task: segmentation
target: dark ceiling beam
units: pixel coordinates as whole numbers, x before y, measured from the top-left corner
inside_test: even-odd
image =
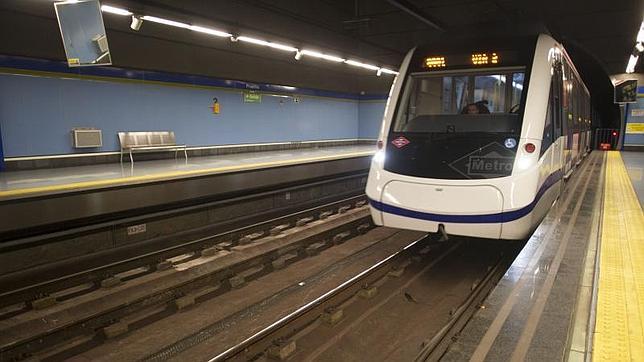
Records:
[[[387,0],[389,3],[407,13],[418,20],[427,25],[441,32],[446,32],[445,28],[434,20],[433,20],[422,10],[406,0]]]

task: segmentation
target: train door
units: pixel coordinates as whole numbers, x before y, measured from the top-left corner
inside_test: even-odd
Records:
[[[556,62],[551,84],[550,99],[549,99],[554,129],[553,132],[553,171],[563,171],[565,161],[564,156],[565,137],[563,137],[562,106],[562,74],[561,63],[557,63]]]

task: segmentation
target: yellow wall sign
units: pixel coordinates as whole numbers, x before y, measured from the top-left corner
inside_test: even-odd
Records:
[[[626,133],[629,134],[644,134],[644,123],[626,123]]]

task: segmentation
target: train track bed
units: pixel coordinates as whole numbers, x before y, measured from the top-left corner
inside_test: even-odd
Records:
[[[459,318],[469,318],[459,311],[467,304],[470,311],[477,306],[472,296],[493,285],[503,272],[505,263],[513,259],[519,244],[461,239],[440,242],[432,241],[423,233],[382,228],[372,229],[368,211],[361,199],[353,199],[315,218],[271,227],[268,232],[252,234],[237,233],[237,239],[213,245],[200,251],[177,255],[151,268],[138,267],[118,274],[83,292],[81,285],[58,293],[72,295],[51,305],[43,304],[0,320],[0,359],[5,360],[60,360],[72,357],[90,360],[207,360],[211,357],[242,359],[305,357],[319,360],[400,358],[409,360],[442,339],[449,337],[444,329]]]
[[[232,333],[247,330],[245,339],[228,349],[220,338],[232,339],[228,333],[180,353],[174,345],[148,357],[147,360],[164,360],[171,356],[173,360],[207,360],[209,356],[216,360],[255,360],[259,358],[332,361],[343,360],[412,360],[420,356],[431,359],[440,356],[451,337],[478,307],[480,302],[501,276],[520,248],[520,243],[484,242],[480,240],[456,240],[439,244],[424,237],[374,263],[354,264],[324,284],[318,283],[300,292],[300,308],[286,312],[286,308],[276,311],[281,318],[268,318],[264,328],[252,334],[256,320],[237,325]],[[391,240],[401,240],[407,236],[395,235]]]
[[[0,360],[21,359],[31,357],[60,359],[102,343],[106,339],[165,317],[196,303],[215,297],[242,286],[249,281],[303,259],[317,254],[323,250],[369,230],[371,226],[365,202],[359,197],[309,210],[314,216],[300,213],[225,234],[186,243],[193,247],[188,253],[178,254],[187,245],[157,252],[153,255],[146,255],[34,285],[22,286],[3,294],[3,298],[27,297],[39,292],[39,287],[51,293],[45,298],[20,302],[2,309],[0,324]],[[111,275],[105,279],[92,279],[103,275]],[[172,256],[159,261],[160,256]]]

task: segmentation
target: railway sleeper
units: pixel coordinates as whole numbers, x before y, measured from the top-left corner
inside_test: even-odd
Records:
[[[335,235],[334,236],[332,240],[334,244],[340,244],[342,243],[351,237],[351,231],[344,231],[346,232],[339,233]]]
[[[301,259],[300,255],[296,252],[295,253],[291,253],[285,254],[272,261],[272,265],[273,269],[281,269],[285,267],[287,265],[295,262],[296,261]]]
[[[292,339],[281,340],[274,341],[272,345],[268,348],[267,353],[268,358],[270,359],[284,361],[282,360],[286,360],[293,355],[296,351],[296,341]]]
[[[301,218],[296,221],[295,225],[298,227],[304,226],[305,225],[315,220],[314,219],[313,217],[304,217],[306,218]]]
[[[21,334],[28,338],[3,347],[1,353],[9,359],[19,359],[23,356],[49,351],[59,345],[66,345],[73,340],[91,337],[91,343],[105,338],[105,333],[95,333],[115,323],[126,323],[129,330],[171,314],[177,311],[175,300],[191,294],[192,296],[183,300],[185,308],[206,298],[221,294],[231,289],[232,285],[241,286],[248,281],[270,272],[274,255],[280,255],[278,251],[286,249],[297,250],[301,252],[281,254],[285,263],[295,261],[304,256],[306,248],[320,250],[333,245],[327,242],[313,242],[316,238],[323,237],[339,229],[355,229],[366,216],[364,210],[356,210],[345,217],[329,221],[329,225],[322,223],[316,224],[297,233],[289,234],[287,239],[280,239],[276,245],[266,244],[257,244],[258,250],[248,252],[257,253],[262,249],[264,254],[243,261],[239,255],[231,260],[231,268],[221,268],[223,262],[209,263],[198,263],[194,266],[187,266],[183,270],[199,268],[188,274],[181,273],[179,267],[197,262],[194,258],[207,259],[211,262],[218,257],[203,258],[199,253],[187,253],[165,260],[173,264],[174,268],[160,272],[160,276],[149,275],[144,279],[129,287],[125,284],[121,284],[119,278],[110,279],[117,283],[109,294],[98,298],[85,301],[79,313],[73,310],[78,307],[74,303],[62,310],[52,314],[46,318],[61,318],[59,327],[54,330],[49,329],[38,332],[39,328],[28,320],[11,329],[19,328]],[[149,296],[137,296],[133,301],[130,289],[137,290],[143,286],[151,291]],[[121,325],[113,328],[110,336],[123,329]],[[233,270],[246,264],[245,270],[235,273]],[[206,288],[221,283],[221,288]],[[248,261],[256,265],[249,268]],[[235,252],[223,251],[221,253],[230,254]],[[238,283],[230,283],[231,279]],[[183,281],[187,276],[190,280]],[[167,284],[176,278],[174,282]]]
[[[343,309],[334,307],[330,307],[325,309],[321,316],[321,320],[328,325],[332,325],[331,326],[335,325],[341,321],[344,316],[344,314]]]
[[[310,257],[313,256],[317,255],[323,250],[330,247],[331,246],[328,242],[324,241],[320,241],[320,242],[313,243],[306,247],[305,251],[306,255]]]
[[[291,227],[291,224],[285,223],[287,224],[281,224],[274,227],[270,229],[269,234],[269,235],[273,236],[277,235],[281,233],[285,230]]]
[[[238,242],[239,245],[245,245],[249,244],[258,239],[263,237],[266,233],[264,231],[261,231],[250,234],[246,235],[241,237]]]
[[[345,205],[338,208],[338,214],[343,214],[350,210],[352,206],[350,205]]]

